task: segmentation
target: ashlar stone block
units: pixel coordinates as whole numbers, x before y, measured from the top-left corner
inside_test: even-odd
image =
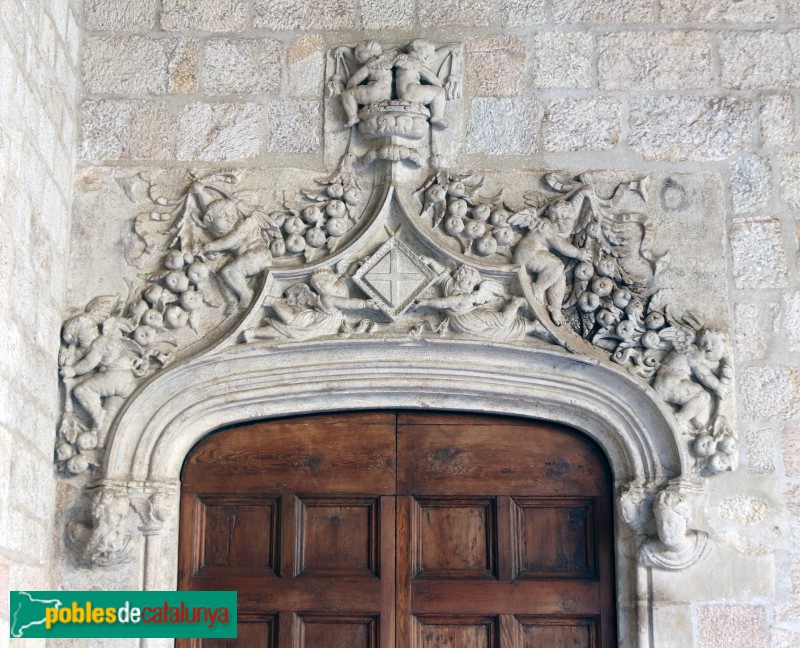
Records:
[[[791,94],[775,94],[773,95],[766,95],[762,97],[759,109],[759,117],[763,146],[789,146],[794,142],[796,131],[795,104]]]
[[[661,0],[661,8],[660,17],[662,22],[697,22],[706,23],[721,22],[725,23],[740,22],[771,22],[777,20],[780,15],[780,0]]]
[[[249,15],[249,0],[193,0],[189,3],[184,0],[162,0],[161,27],[167,31],[173,31],[196,30],[214,32],[222,32],[241,31],[247,27]]]
[[[174,93],[179,94],[193,92],[197,87],[198,42],[192,39],[134,37],[88,37],[84,44],[82,58],[82,76],[86,92],[90,94],[149,95]]]
[[[466,50],[466,82],[468,94],[475,96],[512,96],[523,94],[526,53],[525,43],[522,38],[510,36],[485,36],[468,42]]]
[[[732,166],[730,184],[733,208],[736,213],[745,213],[762,207],[771,200],[772,186],[772,171],[768,161],[763,157],[755,155],[740,157]]]
[[[617,145],[620,138],[620,121],[621,109],[619,101],[612,98],[599,97],[584,99],[565,99],[548,102],[545,106],[542,128],[542,139],[545,150],[550,151],[599,150],[608,150]]]
[[[785,340],[789,351],[800,351],[800,291],[792,291],[784,295],[783,322],[783,327],[785,335]]]
[[[287,52],[287,73],[288,93],[293,96],[300,97],[319,98],[321,91],[324,66],[324,41],[321,35],[315,34],[307,34],[299,37],[289,45]]]
[[[450,27],[454,26],[467,27],[474,27],[496,25],[499,21],[500,11],[497,0],[440,0],[436,2],[420,2],[418,9],[419,20],[423,27]]]
[[[319,150],[321,125],[320,116],[320,105],[318,101],[310,101],[290,99],[281,99],[268,102],[266,106],[267,122],[267,151],[278,153],[311,153]]]
[[[747,419],[762,422],[791,420],[800,417],[800,370],[796,367],[783,365],[743,367],[740,373],[740,392],[743,398],[744,414]]]
[[[786,285],[788,274],[779,217],[740,220],[731,227],[731,246],[733,254],[733,266],[735,285],[741,289],[778,288]]]
[[[222,160],[245,159],[257,157],[261,149],[262,135],[262,106],[252,103],[193,103],[184,107],[178,118],[177,139],[176,149],[178,160]]]
[[[81,122],[82,138],[80,157],[85,160],[125,160],[168,159],[172,157],[172,141],[174,130],[174,119],[166,103],[160,101],[109,100],[83,102]]]
[[[203,74],[202,85],[210,94],[221,94],[275,92],[280,89],[283,46],[281,42],[270,39],[235,39],[222,38],[208,40],[203,53]]]
[[[781,433],[781,446],[784,465],[787,477],[796,478],[800,477],[800,426],[789,425],[782,428]]]
[[[661,96],[657,97],[635,97],[631,99],[629,143],[632,149],[638,152],[647,160],[722,160],[751,143],[751,103],[745,99],[730,97],[705,97]]]
[[[502,24],[508,27],[525,27],[537,25],[544,23],[547,18],[545,11],[545,4],[544,0],[499,0],[499,4],[501,16]]]
[[[561,0],[552,4],[552,10],[553,16],[557,22],[575,23],[580,22],[616,23],[648,23],[654,21],[653,3],[648,0],[594,0],[590,3],[583,0]]]
[[[361,26],[366,29],[392,29],[409,28],[413,25],[415,9],[414,4],[410,2],[398,2],[394,0],[359,0],[359,5],[361,20]]]
[[[800,209],[800,153],[793,152],[780,155],[779,160],[781,171],[781,197],[784,203],[792,209],[796,210]]]
[[[714,78],[711,37],[707,32],[697,31],[645,32],[638,31],[634,32],[627,31],[599,35],[598,40],[598,71],[600,88],[610,90],[633,89],[664,90],[705,88],[713,84]]]
[[[531,77],[534,88],[591,88],[594,83],[592,68],[594,45],[592,34],[584,32],[539,32],[532,37],[530,57],[531,63]]]
[[[768,648],[766,611],[764,607],[759,605],[743,605],[716,603],[698,605],[695,609],[695,614],[697,631],[696,644],[697,648]]]
[[[522,98],[502,98],[480,97],[473,100],[470,105],[467,132],[468,153],[481,153],[489,155],[523,155],[536,152],[538,144],[538,126],[540,107],[534,99]]]
[[[87,30],[118,31],[130,31],[147,30],[155,27],[156,10],[159,0],[84,0],[84,18]]]
[[[739,89],[772,88],[784,88],[792,76],[792,55],[787,38],[784,34],[772,31],[760,31],[756,32],[731,32],[722,34],[720,38],[721,79],[724,87]]]
[[[356,28],[355,0],[254,0],[255,17],[254,22],[256,28],[274,30],[331,30],[352,29]]]

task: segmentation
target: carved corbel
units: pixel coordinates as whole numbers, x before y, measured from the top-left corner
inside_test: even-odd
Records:
[[[701,480],[678,479],[670,482],[668,486],[659,492],[652,501],[652,512],[655,525],[656,535],[647,539],[641,547],[640,561],[643,565],[671,571],[681,570],[693,566],[707,557],[712,548],[708,534],[693,528],[704,492],[704,484]]]
[[[162,530],[175,489],[167,485],[140,485],[106,484],[94,488],[91,499],[90,519],[73,521],[67,525],[67,539],[79,562],[92,567],[105,567],[124,564],[134,559],[136,545],[135,528],[143,535],[154,535]]]

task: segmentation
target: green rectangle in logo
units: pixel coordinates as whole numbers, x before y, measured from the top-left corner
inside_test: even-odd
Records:
[[[237,638],[237,593],[233,591],[108,591],[11,591],[10,596],[10,637],[15,638]]]

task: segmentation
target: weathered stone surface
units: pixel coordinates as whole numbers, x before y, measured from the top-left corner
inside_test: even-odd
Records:
[[[794,141],[796,123],[794,98],[789,94],[763,95],[759,112],[759,117],[763,146],[788,146]]]
[[[784,294],[783,323],[783,330],[785,333],[787,350],[792,351],[800,351],[800,292],[796,291],[792,291]]]
[[[750,101],[743,99],[728,97],[635,97],[631,99],[629,140],[631,148],[640,153],[648,160],[662,159],[675,161],[686,160],[718,160],[726,158],[751,143]]]
[[[147,30],[154,27],[158,0],[86,0],[84,4],[84,18],[88,30],[123,31]]]
[[[743,398],[744,414],[746,418],[755,421],[783,421],[800,417],[800,368],[784,365],[747,366],[740,370],[740,392]]]
[[[784,250],[780,221],[777,217],[762,219],[752,219],[737,221],[731,229],[731,244],[733,255],[733,268],[736,287],[744,289],[774,288],[786,285],[788,274]]]
[[[697,648],[767,648],[767,625],[765,607],[758,605],[715,604],[701,604],[696,606],[695,613],[697,628]]]
[[[750,474],[772,474],[775,470],[775,458],[776,450],[773,435],[770,431],[762,430],[750,430],[744,436],[747,458],[747,469]]]
[[[764,357],[767,348],[762,326],[763,307],[757,304],[737,303],[734,310],[734,327],[735,333],[734,346],[737,359],[741,361],[755,360]]]
[[[800,21],[800,0],[784,0],[785,9],[787,18],[795,22]]]
[[[780,5],[779,0],[661,0],[661,11],[660,15],[662,22],[722,22],[726,23],[737,22],[773,22],[780,16]]]
[[[536,25],[544,23],[546,19],[545,6],[544,0],[499,0],[502,24],[511,27],[524,27]]]
[[[324,64],[324,41],[321,35],[314,34],[299,36],[299,37],[288,46],[287,53],[287,73],[288,93],[293,96],[318,98],[321,92]]]
[[[542,139],[545,150],[549,151],[594,150],[607,150],[613,148],[619,142],[621,106],[617,100],[610,98],[591,98],[589,99],[567,99],[552,101],[545,104],[542,128]]]
[[[257,28],[276,30],[322,30],[351,29],[356,27],[355,6],[355,0],[254,0],[255,24]]]
[[[377,29],[410,28],[414,21],[414,3],[398,2],[394,0],[359,0],[359,6],[361,18],[361,26],[366,29]]]
[[[594,47],[592,35],[584,32],[541,32],[533,35],[530,54],[532,82],[535,87],[542,88],[590,88],[593,84],[592,60]]]
[[[192,39],[150,38],[136,36],[132,37],[88,37],[84,43],[82,61],[82,76],[86,92],[93,94],[144,94],[187,93],[195,91],[197,86],[198,41]]]
[[[737,159],[731,167],[731,178],[730,183],[733,208],[736,213],[744,213],[756,210],[768,203],[771,198],[772,178],[772,171],[767,160],[763,157],[755,155],[749,155]]]
[[[261,38],[257,39],[235,39],[222,38],[208,40],[203,51],[203,69],[202,84],[205,90],[213,94],[276,92],[280,89],[283,46],[279,41]]]
[[[790,425],[782,428],[781,433],[781,446],[784,465],[787,477],[795,478],[800,477],[800,427]]]
[[[82,106],[81,126],[82,138],[80,157],[85,160],[127,160],[168,159],[173,156],[172,147],[174,132],[174,119],[166,103],[159,101],[103,100],[84,102]]]
[[[617,32],[598,36],[598,71],[600,87],[608,90],[630,89],[634,90],[647,89],[663,90],[689,88],[705,88],[713,84],[714,78],[711,39],[708,33],[695,31],[649,32]]]
[[[472,27],[493,25],[499,23],[499,9],[496,0],[442,0],[438,2],[425,2],[419,3],[418,11],[419,21],[423,27],[450,27],[455,26]]]
[[[790,81],[792,73],[792,54],[785,34],[769,31],[757,32],[730,32],[720,36],[721,81],[725,87],[740,89],[745,88],[782,88]]]
[[[163,29],[169,31],[197,30],[215,32],[241,31],[246,28],[249,10],[249,2],[245,0],[193,0],[189,2],[182,0],[163,0],[163,4],[160,22]]]
[[[751,525],[756,524],[763,520],[768,513],[769,509],[767,502],[760,498],[744,495],[737,496],[728,498],[718,505],[718,512],[722,518],[744,525]]]
[[[784,202],[792,209],[800,209],[800,153],[784,153],[779,156],[781,172],[781,196]]]
[[[529,154],[537,150],[538,140],[537,124],[539,117],[539,105],[535,100],[522,98],[487,98],[475,98],[471,103],[467,131],[467,145],[469,153],[482,153],[490,155],[520,155]]]
[[[227,160],[252,158],[258,156],[261,146],[262,134],[262,106],[251,103],[193,103],[184,107],[178,118],[176,153],[177,158],[183,160]]]
[[[318,150],[320,141],[320,105],[318,101],[291,100],[274,100],[266,103],[267,127],[267,148],[268,152],[287,153],[311,153]]]
[[[724,532],[717,536],[719,541],[731,547],[740,554],[747,556],[766,556],[772,553],[771,547],[754,538],[741,534],[730,532]]]
[[[468,93],[473,96],[514,96],[523,93],[524,80],[526,53],[524,40],[518,37],[486,36],[468,42],[466,48],[466,84]]]
[[[796,648],[800,643],[800,632],[794,632],[790,630],[776,628],[772,628],[771,634],[772,648]]]
[[[777,616],[780,621],[790,621],[800,617],[800,556],[794,555],[790,558],[789,571],[789,576],[791,583],[792,590],[790,598],[776,607]]]
[[[583,22],[614,23],[648,23],[654,21],[653,7],[652,3],[645,0],[596,0],[592,2],[586,2],[582,0],[564,0],[552,4],[552,11],[555,21],[568,23]]]

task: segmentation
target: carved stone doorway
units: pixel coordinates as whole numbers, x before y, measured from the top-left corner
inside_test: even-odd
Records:
[[[554,646],[597,648],[616,646],[614,548],[611,470],[600,448],[585,435],[566,427],[516,419],[449,413],[363,412],[279,420],[226,429],[203,440],[190,452],[183,470],[180,520],[179,583],[180,589],[236,589],[239,593],[239,642],[246,646],[353,648],[451,646],[455,648]]]

